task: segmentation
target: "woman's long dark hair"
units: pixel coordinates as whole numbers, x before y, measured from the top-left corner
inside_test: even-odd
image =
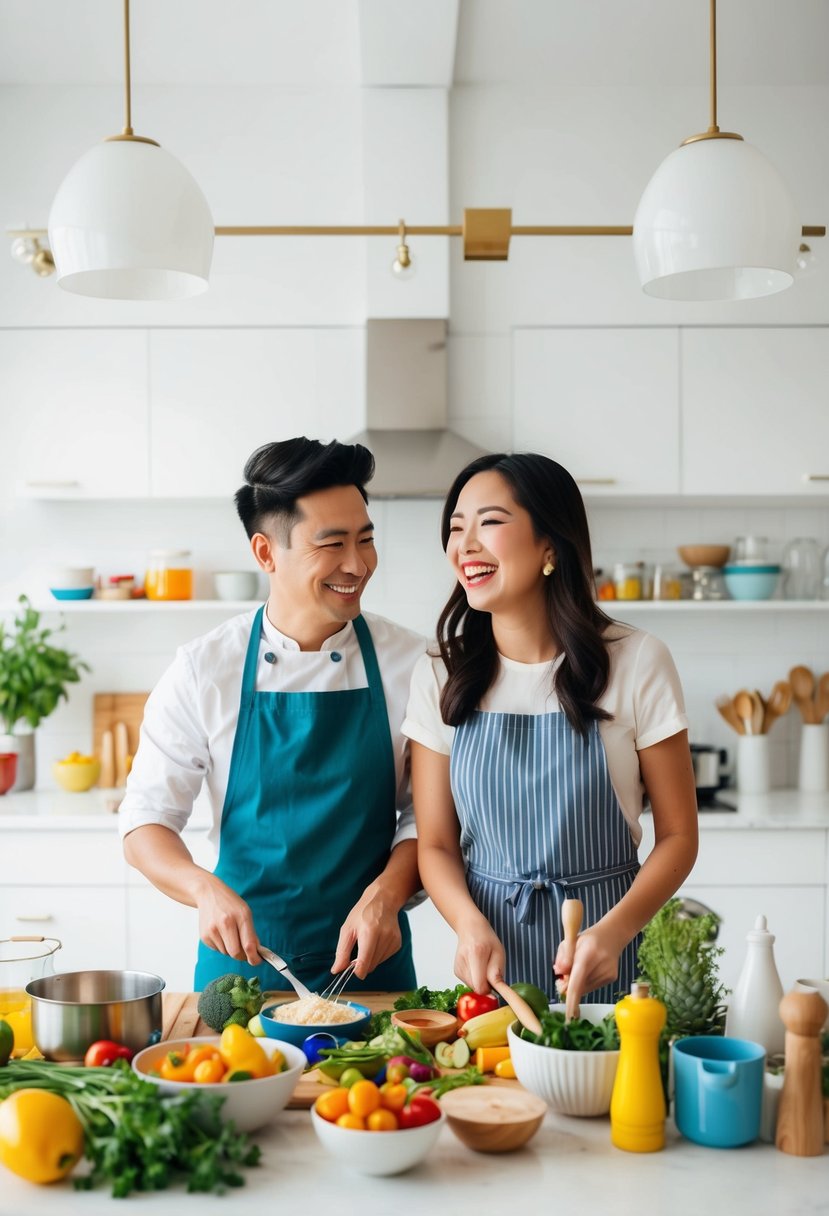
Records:
[[[475,459],[460,472],[449,491],[442,514],[441,533],[444,552],[448,544],[451,518],[464,485],[479,472],[495,471],[508,482],[516,502],[529,513],[536,538],[549,542],[556,552],[554,573],[544,580],[546,610],[551,632],[563,654],[554,685],[562,709],[573,728],[584,737],[591,722],[612,717],[596,704],[608,684],[609,656],[602,633],[611,620],[596,606],[593,596],[593,568],[588,524],[582,496],[572,476],[557,462],[537,453],[493,454]],[[457,583],[438,620],[438,644],[449,675],[439,700],[443,720],[450,725],[461,724],[479,705],[496,678],[498,659],[490,614],[470,608],[464,588]]]

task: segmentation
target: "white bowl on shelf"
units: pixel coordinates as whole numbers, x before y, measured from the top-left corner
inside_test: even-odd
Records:
[[[251,571],[227,571],[214,573],[213,577],[215,590],[219,599],[229,601],[255,600],[259,594],[260,581],[258,573]]]

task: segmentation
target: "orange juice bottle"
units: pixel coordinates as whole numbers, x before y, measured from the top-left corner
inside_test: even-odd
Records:
[[[664,1148],[666,1108],[659,1062],[659,1038],[666,1021],[666,1008],[661,1002],[649,996],[648,984],[633,984],[630,994],[616,1004],[615,1013],[620,1039],[620,1057],[612,1094],[610,1111],[612,1143],[617,1147],[632,1152],[653,1152]]]
[[[162,601],[188,600],[192,598],[193,588],[193,575],[190,551],[178,550],[154,550],[149,553],[148,567],[145,575],[144,588],[146,597],[151,600]]]
[[[0,1020],[5,1021],[12,1030],[14,1037],[13,1057],[19,1057],[26,1054],[33,1046],[31,1007],[31,998],[21,989],[0,989]]]

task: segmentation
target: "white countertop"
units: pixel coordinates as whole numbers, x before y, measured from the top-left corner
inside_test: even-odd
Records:
[[[124,791],[94,789],[86,793],[68,793],[54,788],[22,792],[11,792],[0,798],[0,829],[62,829],[99,830],[110,825],[115,829],[117,821],[115,810]],[[735,790],[724,790],[721,797],[737,806],[737,811],[702,811],[699,816],[700,831],[745,829],[754,830],[829,829],[829,794],[805,794],[796,790],[780,789],[764,795],[741,795]],[[210,825],[206,810],[196,806],[188,826],[194,830],[207,830]]]
[[[431,1157],[408,1173],[388,1178],[370,1178],[345,1170],[318,1145],[307,1111],[290,1111],[254,1137],[264,1150],[260,1167],[245,1171],[246,1186],[219,1199],[189,1194],[177,1188],[155,1193],[130,1196],[126,1203],[111,1198],[106,1190],[76,1193],[69,1182],[39,1189],[2,1170],[0,1212],[42,1214],[144,1211],[159,1213],[178,1211],[229,1213],[243,1208],[251,1216],[273,1216],[275,1211],[301,1216],[304,1210],[353,1214],[404,1212],[451,1216],[508,1211],[616,1216],[700,1216],[769,1213],[788,1216],[826,1212],[827,1156],[798,1159],[761,1142],[736,1150],[706,1149],[680,1138],[669,1119],[666,1149],[655,1154],[628,1154],[611,1146],[608,1119],[574,1119],[549,1113],[532,1142],[514,1154],[476,1154],[459,1143],[446,1126]]]

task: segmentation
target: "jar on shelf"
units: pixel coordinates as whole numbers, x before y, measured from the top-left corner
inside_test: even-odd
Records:
[[[676,566],[660,563],[655,566],[653,584],[653,599],[658,601],[679,600],[682,596],[681,573]]]
[[[614,567],[614,585],[617,600],[641,600],[643,591],[641,567],[640,563],[617,563]]]
[[[190,550],[177,550],[159,549],[150,551],[144,585],[146,597],[151,600],[164,601],[191,600],[193,593],[193,575]]]
[[[784,549],[782,561],[783,577],[783,597],[788,600],[812,600],[819,598],[823,576],[820,546],[815,538],[799,537],[787,543]]]

